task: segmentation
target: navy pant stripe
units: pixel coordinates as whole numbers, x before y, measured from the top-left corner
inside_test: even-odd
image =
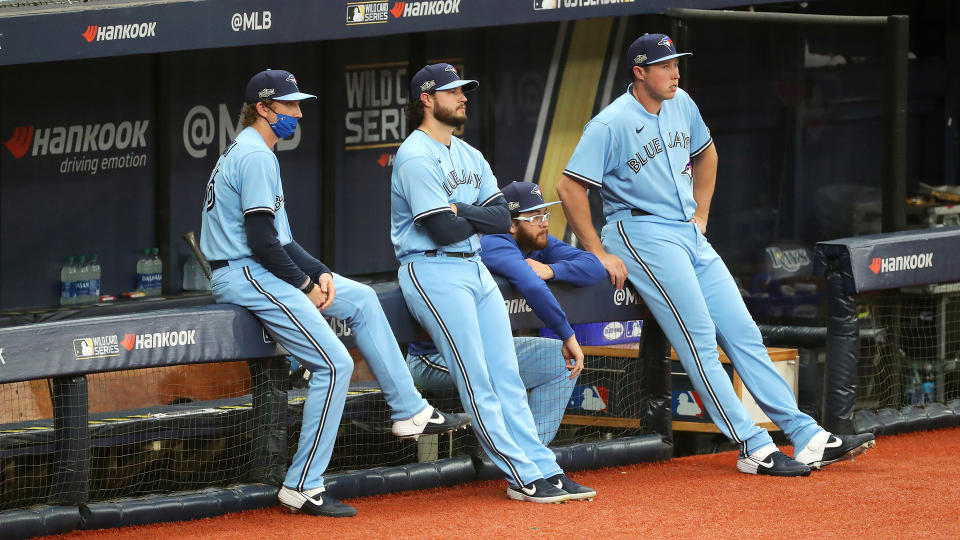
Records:
[[[448,368],[440,364],[431,361],[428,355],[418,355],[418,358],[425,364],[429,367],[436,370],[449,374]]]

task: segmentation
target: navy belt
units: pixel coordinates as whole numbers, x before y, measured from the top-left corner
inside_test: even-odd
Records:
[[[635,209],[631,209],[631,215],[635,217],[642,216],[646,216],[653,215],[651,213],[641,209],[639,209],[633,208]]]
[[[424,251],[424,255],[428,257],[436,257],[440,256],[460,258],[467,259],[474,257],[476,254],[476,252],[440,252],[437,250]]]
[[[212,271],[228,266],[229,262],[225,260],[213,260],[208,262],[210,267]]]

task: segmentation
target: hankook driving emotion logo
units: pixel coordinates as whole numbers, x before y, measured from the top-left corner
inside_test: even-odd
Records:
[[[9,139],[2,143],[15,159],[36,158],[44,159],[50,156],[60,156],[58,170],[60,174],[83,173],[94,175],[99,171],[145,167],[147,163],[150,120],[124,120],[117,122],[107,122],[88,124],[78,124],[47,127],[30,125],[15,126]]]

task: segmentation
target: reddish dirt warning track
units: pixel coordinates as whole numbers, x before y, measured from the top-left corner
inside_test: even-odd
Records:
[[[943,538],[960,536],[960,462],[954,454],[960,446],[960,428],[879,438],[877,446],[853,462],[843,461],[805,478],[774,478],[743,475],[735,471],[735,452],[673,459],[669,461],[575,473],[570,476],[598,491],[597,500],[548,506],[507,500],[504,481],[478,482],[461,486],[348,500],[360,511],[357,517],[344,519],[319,518],[290,513],[279,506],[195,521],[72,533],[54,538],[111,539],[149,538],[180,539],[404,538],[629,537],[839,538],[844,537],[902,538]]]

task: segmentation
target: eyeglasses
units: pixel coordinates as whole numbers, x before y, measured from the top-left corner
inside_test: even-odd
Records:
[[[544,222],[548,222],[549,220],[550,212],[545,212],[547,213],[526,217],[521,217],[519,216],[512,218],[518,220],[528,222],[536,224],[540,224]]]

